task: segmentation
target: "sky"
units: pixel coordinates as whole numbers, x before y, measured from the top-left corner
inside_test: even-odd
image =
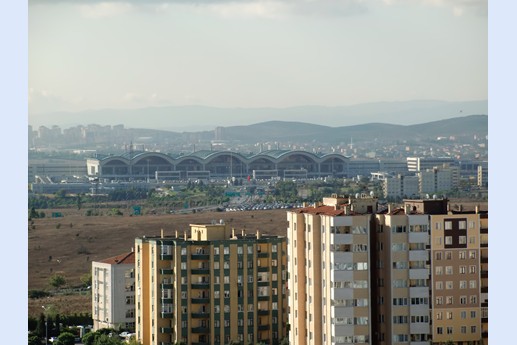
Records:
[[[279,0],[256,1],[194,0],[144,1],[28,0],[28,97],[29,117],[34,119],[50,112],[113,108],[121,109],[166,106],[198,105],[228,108],[274,107],[281,108],[310,105],[341,106],[373,102],[419,100],[468,101],[488,99],[488,6],[486,0]]]

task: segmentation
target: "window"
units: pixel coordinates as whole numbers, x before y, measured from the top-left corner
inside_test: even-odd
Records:
[[[214,247],[214,255],[219,255],[219,247]]]
[[[460,329],[460,331],[462,334],[466,334],[467,332],[467,327],[465,326],[461,326]]]
[[[452,305],[453,303],[453,296],[447,296],[446,299],[446,304],[448,305]]]
[[[459,285],[460,289],[466,289],[467,287],[467,281],[460,281]]]
[[[436,237],[435,240],[435,244],[437,245],[441,245],[442,243],[442,238],[440,237]]]
[[[471,265],[470,267],[469,265],[469,273],[472,274],[476,273],[476,267],[475,265]]]
[[[453,273],[453,267],[451,266],[447,266],[446,265],[445,270],[446,275],[452,275]]]
[[[435,255],[435,259],[438,260],[442,260],[442,252],[436,252]]]
[[[462,220],[463,221],[459,221],[459,228],[460,230],[464,230],[468,228],[467,227],[466,221]]]
[[[453,285],[454,286],[452,281],[447,281],[446,284],[446,289],[450,290],[453,289]]]
[[[471,317],[472,319],[476,318],[476,311],[471,311]]]
[[[446,250],[445,255],[446,260],[452,260],[452,251],[447,251]]]
[[[467,315],[466,311],[461,311],[460,314],[461,319],[466,319],[466,313]]]
[[[443,334],[443,327],[437,327],[437,334]]]
[[[459,244],[466,244],[466,236],[459,236]]]
[[[440,222],[436,222],[438,223],[435,223],[435,230],[441,230],[442,228],[442,224]]]
[[[449,311],[450,312],[446,312],[446,319],[448,320],[452,320],[453,318],[453,313]]]
[[[465,274],[466,272],[466,266],[459,266],[459,273],[461,274]]]
[[[445,221],[444,229],[447,230],[452,230],[452,221]]]
[[[447,328],[447,334],[453,334],[453,327],[449,326]]]
[[[219,261],[214,261],[214,266],[213,264],[214,268],[215,269],[219,269]]]
[[[445,239],[445,244],[448,245],[452,245],[452,236],[446,236]]]
[[[477,286],[477,281],[475,280],[470,280],[469,283],[469,288],[471,289],[475,289]]]
[[[471,326],[471,333],[476,333],[476,326]]]
[[[459,259],[466,259],[466,251],[460,251],[459,254]]]
[[[470,236],[469,239],[469,243],[471,244],[475,244],[476,242],[476,237],[474,236]]]
[[[471,295],[470,298],[470,304],[477,304],[477,296],[475,295]]]
[[[435,269],[435,274],[438,275],[442,275],[443,273],[443,267],[441,266],[436,266]]]
[[[476,225],[475,221],[469,221],[469,229],[471,229],[475,228],[475,223]]]
[[[475,250],[471,250],[470,252],[469,250],[469,259],[475,259],[476,257],[476,252]]]
[[[441,281],[437,281],[435,285],[437,290],[442,290],[443,288],[443,282]]]
[[[464,305],[467,304],[467,297],[465,296],[460,296],[460,304]]]
[[[226,246],[224,248],[224,254],[229,254],[229,248],[230,247]]]
[[[237,254],[243,254],[243,247],[242,246],[238,246],[237,249]]]
[[[436,315],[436,319],[438,320],[442,320],[443,318],[443,312],[437,312]]]
[[[271,250],[273,253],[277,252],[277,245],[275,244],[273,244],[271,248]]]
[[[186,255],[187,253],[187,248],[181,248],[181,255]]]

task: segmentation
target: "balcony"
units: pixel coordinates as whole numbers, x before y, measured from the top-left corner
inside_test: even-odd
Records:
[[[206,268],[192,268],[191,271],[192,274],[198,274],[196,275],[203,274],[210,274],[210,269]]]
[[[160,274],[174,274],[174,270],[172,269],[160,269]]]
[[[172,297],[170,298],[166,298],[162,297],[161,299],[161,303],[164,304],[172,304],[174,303],[174,299]]]
[[[191,298],[191,303],[194,304],[209,304],[210,302],[210,298],[206,297],[208,298]]]
[[[488,247],[488,243],[482,243],[480,244],[481,248],[487,248]]]
[[[192,312],[191,315],[192,318],[199,319],[208,318],[210,317],[210,313],[206,312]]]
[[[160,285],[161,289],[172,289],[174,288],[174,284],[171,282],[165,282]]]
[[[269,298],[269,296],[259,296],[257,297],[258,301],[269,301],[270,296]]]
[[[481,278],[488,278],[488,271],[482,270],[481,273]]]
[[[210,285],[208,282],[199,282],[197,283],[191,283],[191,288],[194,289],[208,289]]]
[[[199,334],[206,334],[210,333],[210,328],[206,327],[195,327],[191,328],[192,333]]]
[[[260,258],[267,258],[269,255],[269,253],[265,252],[259,252],[261,253],[257,253],[257,257]]]
[[[269,310],[258,310],[257,313],[259,315],[263,315],[261,316],[268,315],[269,315]]]
[[[269,271],[269,267],[265,267],[262,266],[258,267],[257,266],[257,271],[260,272],[267,272]]]
[[[482,255],[481,259],[481,263],[488,263],[488,257],[483,257]]]
[[[210,254],[204,254],[198,253],[200,254],[191,254],[191,259],[194,260],[209,260],[210,258]]]
[[[488,287],[481,287],[481,292],[484,293],[488,293]]]
[[[173,255],[171,254],[162,253],[160,256],[160,259],[163,260],[173,260]]]
[[[267,281],[257,281],[257,286],[269,286],[269,283],[271,282]]]
[[[174,317],[174,313],[172,312],[162,312],[161,314],[161,318],[169,319]]]
[[[270,326],[266,324],[267,325],[260,325],[258,326],[258,330],[261,331],[269,330]]]
[[[488,228],[481,228],[480,231],[481,234],[488,234]]]
[[[165,334],[169,334],[173,333],[173,328],[167,327],[160,327],[160,333]]]

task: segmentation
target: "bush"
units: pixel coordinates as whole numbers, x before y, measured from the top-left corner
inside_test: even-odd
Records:
[[[67,332],[63,332],[58,336],[56,345],[74,345],[75,343],[75,335],[71,333]]]
[[[28,293],[28,297],[34,299],[46,297],[51,295],[47,292],[42,290],[29,290]]]

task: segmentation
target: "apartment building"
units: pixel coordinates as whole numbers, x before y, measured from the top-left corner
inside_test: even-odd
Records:
[[[488,228],[488,215],[480,213],[477,207],[474,212],[464,211],[461,206],[458,210],[451,210],[446,200],[424,200],[414,201],[406,200],[406,207],[429,215],[430,234],[431,292],[432,297],[431,304],[432,340],[436,345],[452,340],[458,344],[488,344],[488,339]]]
[[[99,261],[92,261],[92,309],[93,329],[108,328],[134,330],[135,326],[135,301],[134,282],[135,256],[133,251]]]
[[[459,345],[488,344],[488,214],[476,210],[450,210],[447,199],[404,200],[402,207],[377,210],[377,200],[367,195],[346,198],[334,196],[316,204],[288,212],[288,247],[290,344],[340,344],[367,343],[384,345],[397,344],[441,344],[451,341]]]
[[[418,176],[408,176],[400,174],[394,177],[390,177],[386,178],[383,182],[383,192],[385,198],[400,198],[416,196],[420,195],[419,186],[419,180]]]
[[[454,183],[456,167],[454,169],[446,167],[447,168],[441,168],[435,167],[432,169],[427,169],[423,171],[419,171],[417,174],[419,182],[419,192],[422,194],[429,194],[442,192],[446,192],[451,190],[455,187],[455,183]]]
[[[378,199],[364,196],[354,199],[334,196],[330,198],[324,198],[322,203],[288,212],[287,217],[289,222],[288,235],[289,306],[290,344],[328,344],[351,343],[368,343],[372,336],[371,326],[370,279],[369,234]]]
[[[160,345],[173,344],[181,341],[187,344],[227,344],[232,341],[253,344],[264,342],[271,344],[278,344],[287,334],[286,263],[286,237],[262,235],[259,231],[250,235],[244,231],[237,233],[224,223],[214,223],[202,225],[190,224],[190,234],[166,236],[162,233],[160,237],[140,237],[135,240],[136,254],[136,337],[145,345]]]

